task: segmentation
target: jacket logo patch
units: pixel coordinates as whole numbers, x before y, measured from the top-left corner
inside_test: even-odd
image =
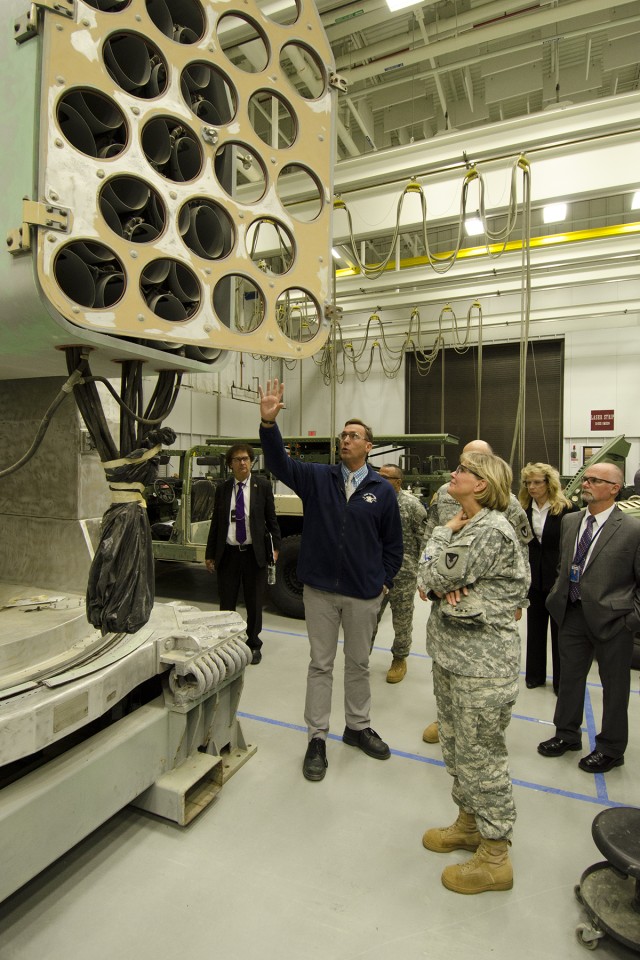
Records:
[[[457,553],[451,553],[447,552],[445,555],[445,564],[447,569],[452,569],[458,561],[459,557]]]
[[[365,494],[364,494],[362,499],[369,503],[373,503],[377,502],[377,499],[375,495],[371,493],[367,493]]]
[[[523,539],[526,539],[528,535],[528,527],[524,525],[523,525],[521,529],[521,535]]]

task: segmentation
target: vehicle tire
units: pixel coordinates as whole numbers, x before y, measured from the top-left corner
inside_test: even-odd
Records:
[[[269,587],[269,597],[280,612],[287,616],[304,620],[303,585],[297,577],[297,563],[301,540],[301,535],[287,537],[282,541],[276,566],[276,582]]]

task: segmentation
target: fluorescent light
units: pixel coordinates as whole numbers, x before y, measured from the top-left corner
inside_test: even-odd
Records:
[[[468,236],[476,236],[482,234],[484,231],[484,227],[481,219],[477,218],[470,218],[465,221],[465,231]]]
[[[545,224],[560,222],[565,220],[567,215],[567,204],[563,202],[546,205],[543,209],[543,220]]]
[[[388,8],[391,12],[395,12],[402,9],[424,2],[424,0],[386,0]]]
[[[640,209],[640,190],[634,192],[632,199],[631,210]]]
[[[343,259],[341,254],[335,249],[337,248],[332,248],[332,255],[334,259],[338,260]]]

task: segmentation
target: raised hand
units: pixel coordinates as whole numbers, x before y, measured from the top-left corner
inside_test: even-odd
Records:
[[[280,410],[284,408],[284,404],[282,400],[284,389],[284,383],[280,383],[277,378],[272,381],[268,380],[264,392],[260,384],[258,387],[260,398],[261,419],[275,421]]]

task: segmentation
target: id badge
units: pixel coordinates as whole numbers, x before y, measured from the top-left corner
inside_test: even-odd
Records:
[[[570,579],[569,577],[571,583],[579,583],[580,577],[580,566],[577,564],[572,564],[570,570]]]

